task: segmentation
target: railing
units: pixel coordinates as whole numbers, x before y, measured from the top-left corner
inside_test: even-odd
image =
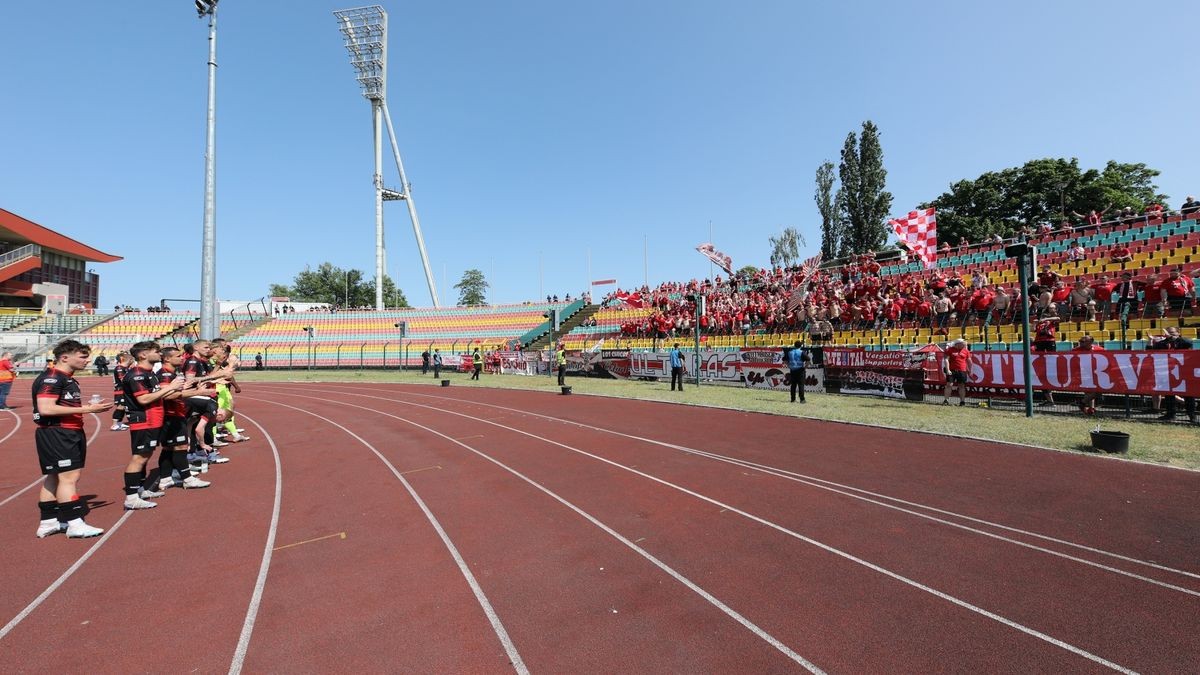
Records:
[[[27,258],[41,255],[42,247],[36,244],[28,244],[6,252],[0,255],[0,268]]]
[[[432,351],[433,344],[423,340],[401,340],[374,344],[358,341],[336,342],[317,342],[299,341],[295,342],[245,345],[233,342],[234,351],[241,363],[240,370],[328,369],[332,370],[401,369],[421,366],[421,352]],[[505,349],[507,345],[501,342],[481,343],[471,340],[464,341],[458,340],[442,352],[445,359],[455,355],[469,360],[469,354],[477,347],[484,353]],[[457,353],[459,342],[465,342],[462,353]]]
[[[231,310],[221,318],[227,316],[234,326],[234,330],[238,330],[246,325],[267,317],[271,316],[267,297],[263,297],[256,300],[250,301],[245,305]]]

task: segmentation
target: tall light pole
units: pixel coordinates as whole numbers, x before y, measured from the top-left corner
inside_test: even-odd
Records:
[[[383,217],[383,201],[405,201],[410,215],[432,302],[436,308],[440,306],[433,275],[428,259],[416,209],[400,155],[386,100],[387,60],[387,13],[380,5],[334,11],[364,97],[371,101],[374,150],[374,173],[376,241],[376,309],[384,309],[383,286],[385,255]],[[401,184],[399,190],[383,187],[382,134],[385,122]]]
[[[216,251],[215,206],[215,87],[217,65],[216,58],[216,8],[219,0],[195,0],[195,6],[200,17],[208,16],[209,24],[208,91],[207,104],[207,126],[205,160],[205,181],[202,250],[202,264],[200,322],[200,338],[205,339],[219,338],[218,309],[216,295]]]

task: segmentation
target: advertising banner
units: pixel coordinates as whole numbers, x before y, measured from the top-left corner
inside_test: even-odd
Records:
[[[1188,397],[1200,397],[1200,351],[1115,351],[1040,353],[1031,356],[1032,384],[1035,389],[1110,394],[1173,394]],[[972,354],[968,374],[969,386],[1000,389],[1020,389],[1024,387],[1023,353],[1017,352],[980,352]]]
[[[824,349],[824,357],[826,388],[831,393],[878,396],[919,401],[924,397],[926,367],[932,362],[936,366],[937,353],[897,351],[869,351],[858,349]]]
[[[736,383],[742,381],[739,352],[707,350],[699,351],[700,359],[700,378],[705,381]],[[626,352],[630,365],[630,376],[635,378],[648,377],[670,379],[671,372],[669,351],[656,351],[654,352]],[[684,351],[684,377],[695,378],[695,351]]]

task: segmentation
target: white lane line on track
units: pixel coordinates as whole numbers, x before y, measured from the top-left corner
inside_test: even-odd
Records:
[[[2,412],[6,412],[12,415],[16,421],[15,427],[2,438],[0,438],[0,444],[8,440],[12,436],[21,428],[23,421],[21,416],[10,409],[6,409]]]
[[[1109,668],[1118,672],[1131,674],[1136,672],[1097,655],[995,613],[972,604],[880,566],[732,506],[657,477],[553,440],[493,422],[482,421],[469,415],[409,402],[400,402],[446,414],[457,416],[500,427],[565,449],[630,472],[728,510],[763,525],[896,580],[958,606]],[[338,404],[373,410],[339,401],[331,401]],[[316,397],[300,396],[317,400],[327,400]],[[356,394],[368,398],[378,398],[364,395]],[[373,411],[382,414],[388,414],[381,411]]]
[[[425,515],[452,556],[471,589],[493,628],[515,670],[522,675],[528,675],[529,671],[489,600],[458,550],[434,515],[398,469],[371,444],[347,428],[330,419],[311,411],[270,400],[247,396],[240,396],[244,400],[254,400],[304,413],[322,420],[342,430],[372,451],[390,470],[402,484]],[[230,674],[235,675],[237,671],[231,667]]]
[[[736,464],[770,473],[785,474],[791,477],[806,480],[855,492],[995,528],[1116,559],[1191,578],[1200,579],[1199,574],[1046,535],[1009,526],[943,509],[784,469],[756,463],[746,460],[634,435],[561,418],[481,402],[415,393],[402,392],[406,395],[466,403],[509,411],[627,438]],[[1113,570],[1134,578],[1144,579],[1165,587],[1179,589],[1174,586],[1095,563],[1089,563],[1104,569]],[[1058,552],[1041,548],[1013,540],[998,538],[1076,561],[1089,562]],[[975,532],[980,531],[953,523],[946,523]],[[997,537],[992,533],[979,532],[987,536]],[[373,389],[369,391],[385,392],[389,390]],[[383,400],[395,400],[378,397],[368,397]]]
[[[126,511],[116,523],[106,530],[104,534],[73,564],[57,579],[0,630],[0,641],[9,633],[76,572],[128,519],[134,511]]]
[[[45,477],[40,477],[20,490],[1,501],[0,502],[0,507],[9,502],[15,499],[27,491],[38,485],[43,483]],[[101,430],[101,425],[99,417],[93,413],[89,413],[95,420],[97,425],[91,436],[87,439],[87,445],[90,447]]]
[[[280,512],[282,483],[281,478],[281,463],[277,445],[264,427],[251,417],[239,411],[238,418],[251,422],[268,442],[272,450],[275,468],[275,490],[272,515],[259,571],[243,625],[229,670],[230,675],[237,675],[242,670],[264,590],[277,532]]]

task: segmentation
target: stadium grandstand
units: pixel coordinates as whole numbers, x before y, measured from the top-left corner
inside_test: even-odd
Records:
[[[569,348],[588,349],[598,345],[629,348],[653,348],[666,339],[680,339],[689,345],[693,330],[694,305],[689,299],[698,291],[704,293],[709,311],[701,320],[702,345],[711,348],[790,345],[799,338],[817,344],[892,350],[909,349],[962,336],[975,347],[991,350],[1021,349],[1020,304],[1016,261],[1005,257],[1004,247],[1016,238],[948,249],[944,244],[935,268],[926,270],[920,261],[910,262],[895,250],[890,261],[870,255],[827,264],[809,280],[796,268],[769,270],[716,282],[674,282],[611,295],[591,320],[563,337]],[[1028,240],[1039,248],[1039,264],[1047,276],[1031,279],[1032,322],[1048,317],[1051,304],[1060,316],[1055,334],[1059,349],[1068,349],[1086,333],[1108,348],[1143,348],[1154,332],[1167,325],[1179,326],[1184,337],[1197,338],[1197,321],[1191,321],[1192,310],[1164,298],[1174,269],[1191,289],[1190,304],[1195,305],[1195,277],[1200,276],[1200,223],[1195,212],[1106,222],[1098,225],[1027,233]],[[1115,295],[1126,274],[1136,291],[1136,299],[1122,303]],[[942,318],[934,313],[933,300],[944,291],[952,309]],[[1075,302],[1069,293],[1081,281],[1089,301]],[[808,289],[804,302],[790,302],[803,287]]]
[[[471,352],[476,346],[487,352],[511,346],[547,321],[544,315],[550,308],[563,309],[568,303],[538,303],[471,307],[423,308],[377,311],[304,311],[276,315],[236,339],[236,353],[243,359],[253,359],[255,354],[262,354],[266,368],[307,367],[310,363],[314,367],[377,367],[419,364],[421,351],[439,349],[446,355]],[[313,328],[311,342],[306,329]]]
[[[100,251],[4,209],[0,209],[0,346],[20,356],[43,350],[60,337],[82,331],[106,317],[95,314],[98,303],[100,276],[88,268],[89,264],[115,262],[123,258]]]

